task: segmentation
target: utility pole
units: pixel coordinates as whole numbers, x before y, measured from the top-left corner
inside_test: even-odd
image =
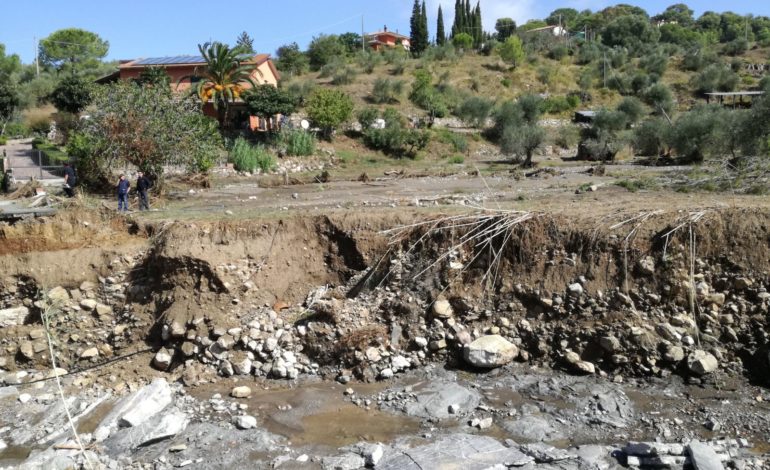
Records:
[[[604,88],[608,87],[607,86],[606,81],[606,70],[607,62],[606,57],[606,53],[605,51],[603,58],[603,78]]]
[[[36,75],[38,79],[40,74],[39,65],[39,45],[38,41],[36,37],[33,37],[33,44],[35,51],[35,57]]]
[[[362,44],[362,53],[365,53],[365,42],[364,22],[364,16],[362,13],[361,20],[361,28],[362,34],[361,32]]]

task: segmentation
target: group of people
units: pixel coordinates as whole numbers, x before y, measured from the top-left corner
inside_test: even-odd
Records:
[[[136,184],[135,188],[139,198],[139,210],[150,210],[149,204],[148,191],[152,187],[152,182],[142,171],[138,171]],[[118,212],[126,212],[129,210],[128,201],[128,196],[130,189],[130,183],[124,174],[121,174],[117,184]],[[77,177],[73,167],[69,163],[65,163],[63,172],[64,174],[64,190],[68,197],[74,197],[74,188],[77,183]]]
[[[149,206],[148,191],[152,185],[151,180],[140,171],[137,174],[136,191],[139,197],[139,210],[149,210]],[[130,188],[130,183],[124,174],[121,174],[117,183],[118,211],[128,212],[128,196]]]

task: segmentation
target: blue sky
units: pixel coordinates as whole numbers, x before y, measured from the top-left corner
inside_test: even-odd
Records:
[[[254,38],[255,50],[273,54],[278,46],[295,41],[304,48],[314,35],[361,31],[362,15],[366,32],[381,29],[383,25],[408,35],[412,0],[281,0],[274,2],[259,0],[249,2],[152,0],[36,0],[29,2],[9,1],[2,9],[0,24],[0,43],[6,44],[6,53],[18,53],[26,64],[34,59],[34,37],[41,38],[60,28],[77,27],[95,32],[110,43],[109,59],[124,59],[197,53],[197,44],[211,39],[233,44],[241,31],[246,31]],[[542,18],[557,7],[598,10],[618,2],[599,0],[480,0],[485,29],[492,31],[496,18],[512,16],[519,24],[534,18]],[[728,3],[699,0],[686,2],[698,15],[707,10],[720,11],[729,10],[741,14],[770,15],[770,2],[754,0],[735,0]],[[450,28],[455,0],[427,0],[430,34],[435,34],[435,18],[438,5],[442,4],[445,22]],[[654,0],[645,2],[631,1],[622,2],[642,6],[651,14],[657,13],[678,0]]]

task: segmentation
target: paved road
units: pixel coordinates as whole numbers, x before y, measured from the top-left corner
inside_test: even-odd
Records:
[[[38,157],[32,147],[32,139],[25,139],[21,140],[12,140],[5,146],[6,156],[9,160],[10,166],[13,170],[14,178],[18,181],[25,181],[34,177],[39,180],[44,179],[55,179],[60,177],[45,170],[41,171],[40,167],[37,165]]]

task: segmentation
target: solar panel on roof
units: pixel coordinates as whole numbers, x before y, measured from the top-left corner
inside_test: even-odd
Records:
[[[202,56],[183,55],[185,56],[175,56],[163,57],[147,58],[136,62],[135,65],[163,65],[186,64],[191,64],[206,63]]]

